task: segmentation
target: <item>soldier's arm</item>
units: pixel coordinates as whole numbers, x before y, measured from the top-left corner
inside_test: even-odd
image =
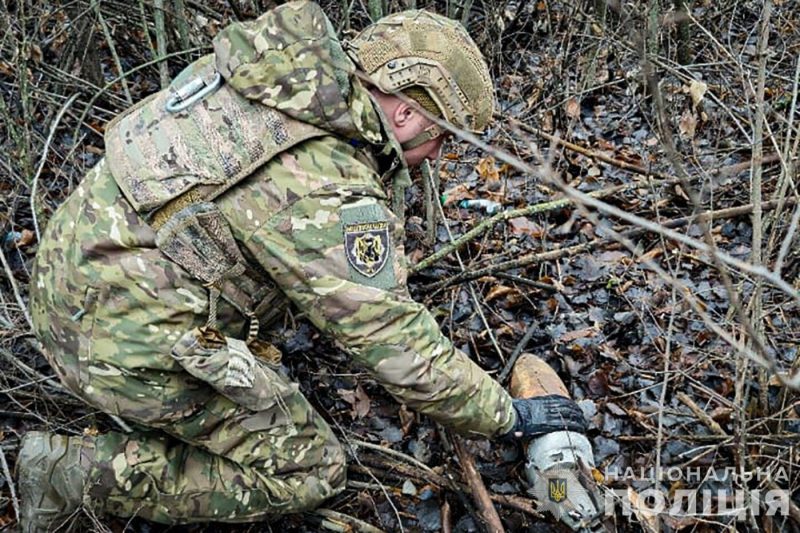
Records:
[[[398,400],[460,432],[490,436],[506,432],[515,423],[511,399],[502,387],[447,339],[427,309],[411,299],[407,290],[402,231],[396,218],[386,206],[381,190],[369,187],[359,188],[349,185],[346,191],[323,187],[300,199],[265,223],[252,235],[247,244],[284,291],[318,328],[330,334]]]

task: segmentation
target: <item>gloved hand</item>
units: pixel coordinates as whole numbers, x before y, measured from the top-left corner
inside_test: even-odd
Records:
[[[523,399],[513,399],[512,403],[516,413],[516,420],[514,426],[505,436],[515,438],[536,436],[557,431],[574,431],[582,433],[586,433],[586,423],[582,411],[573,400],[559,395],[549,395]]]

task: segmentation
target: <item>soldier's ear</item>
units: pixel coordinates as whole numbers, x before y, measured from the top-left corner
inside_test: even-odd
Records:
[[[400,101],[392,113],[392,120],[397,127],[407,127],[415,119],[416,111],[412,106],[404,102]]]

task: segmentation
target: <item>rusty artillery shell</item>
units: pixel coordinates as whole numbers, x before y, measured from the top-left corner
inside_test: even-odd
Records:
[[[569,398],[570,395],[566,387],[555,371],[542,359],[532,354],[526,353],[520,356],[513,368],[510,381],[510,392],[513,397],[521,399],[547,395],[559,395]]]

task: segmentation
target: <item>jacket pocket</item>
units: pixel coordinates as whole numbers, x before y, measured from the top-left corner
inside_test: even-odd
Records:
[[[255,356],[245,342],[222,335],[218,330],[210,327],[199,327],[191,330],[184,334],[173,347],[171,355],[191,376],[208,384],[220,393],[239,405],[254,411],[261,411],[278,408],[283,409],[286,399],[294,394],[294,388],[264,362]],[[291,419],[287,411],[287,419]]]

